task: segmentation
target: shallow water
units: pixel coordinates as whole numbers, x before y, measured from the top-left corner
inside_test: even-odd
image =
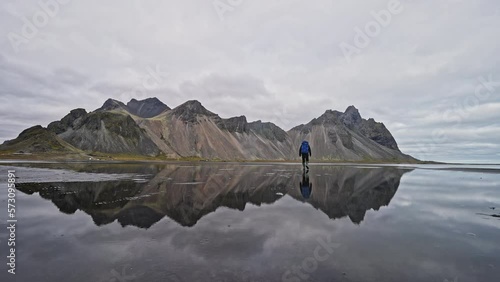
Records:
[[[500,172],[497,167],[432,166],[405,167],[401,166],[331,165],[312,165],[309,173],[304,176],[299,165],[290,164],[48,164],[33,163],[0,165],[0,208],[2,261],[1,281],[238,281],[497,281],[500,276],[500,219]],[[16,169],[17,180],[16,276],[8,274],[6,266],[7,240],[6,226],[7,216],[7,169]]]

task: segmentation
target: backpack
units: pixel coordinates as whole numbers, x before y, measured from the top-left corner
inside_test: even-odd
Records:
[[[308,154],[309,152],[309,145],[307,141],[303,141],[301,147],[301,154]]]

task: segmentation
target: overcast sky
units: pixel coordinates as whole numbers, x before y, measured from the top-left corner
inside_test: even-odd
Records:
[[[327,109],[344,111],[347,106],[355,104],[363,117],[383,122],[394,135],[402,151],[418,158],[441,161],[500,162],[500,0],[400,0],[372,0],[368,1],[334,0],[305,1],[301,0],[186,0],[154,1],[40,0],[52,5],[40,5],[38,1],[4,0],[0,4],[0,142],[14,138],[25,128],[38,124],[45,126],[50,122],[61,118],[75,107],[93,111],[111,97],[126,102],[133,98],[157,97],[172,108],[190,99],[197,99],[210,110],[224,117],[245,115],[249,121],[260,119],[273,122],[286,130],[319,116]]]

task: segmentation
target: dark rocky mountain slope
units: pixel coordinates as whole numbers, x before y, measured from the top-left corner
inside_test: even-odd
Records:
[[[327,110],[324,114],[304,125],[300,125],[291,129],[288,133],[296,149],[291,155],[298,155],[298,149],[302,140],[308,140],[313,150],[313,155],[314,159],[331,160],[374,161],[379,160],[413,162],[417,160],[410,156],[402,153],[399,149],[395,139],[383,123],[376,122],[372,119],[367,120],[362,118],[358,110],[353,106],[349,106],[344,113],[337,111]]]
[[[72,111],[60,121],[49,124],[48,129],[57,134],[62,139],[68,143],[84,151],[91,152],[138,155],[157,156],[160,152],[158,148],[146,134],[144,130],[140,128],[130,115],[106,110],[101,109],[90,113],[78,109]]]

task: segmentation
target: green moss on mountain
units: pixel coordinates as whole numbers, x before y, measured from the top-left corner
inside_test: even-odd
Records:
[[[18,137],[15,139],[4,142],[0,147],[0,151],[15,153],[36,153],[59,152],[57,153],[66,152],[78,152],[80,151],[60,138],[54,133],[39,125],[27,129],[20,133]]]

